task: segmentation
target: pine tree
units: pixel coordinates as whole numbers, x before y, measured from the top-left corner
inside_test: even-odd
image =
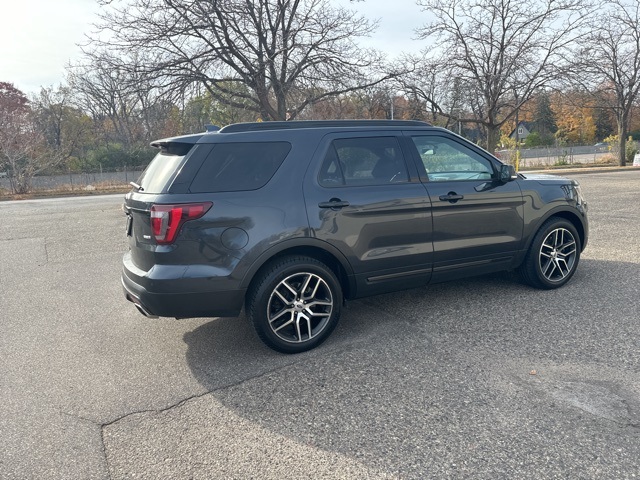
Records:
[[[535,130],[539,133],[541,138],[551,137],[558,129],[556,122],[554,113],[551,108],[551,104],[549,96],[547,92],[543,91],[538,98],[535,113]]]

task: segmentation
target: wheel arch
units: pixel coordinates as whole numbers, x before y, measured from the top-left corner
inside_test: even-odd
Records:
[[[536,234],[545,222],[554,217],[566,220],[572,224],[576,229],[580,238],[581,251],[583,251],[586,245],[587,238],[586,237],[587,233],[583,221],[578,214],[570,210],[559,208],[551,211],[541,218],[532,230],[525,247],[525,251],[528,251],[536,235]]]
[[[332,270],[338,279],[343,290],[344,299],[353,298],[356,292],[356,286],[352,270],[350,264],[340,251],[328,243],[320,240],[307,238],[303,240],[292,240],[285,242],[273,247],[260,255],[254,262],[249,269],[242,280],[241,287],[249,289],[257,275],[276,259],[292,255],[304,255],[315,259],[323,263]]]

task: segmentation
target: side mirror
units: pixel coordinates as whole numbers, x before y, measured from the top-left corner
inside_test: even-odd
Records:
[[[510,165],[502,164],[500,170],[500,176],[499,178],[501,182],[506,183],[513,180],[516,180],[518,177],[514,166]]]

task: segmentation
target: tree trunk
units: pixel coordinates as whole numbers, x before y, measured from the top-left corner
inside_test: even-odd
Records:
[[[14,194],[24,194],[29,193],[30,189],[30,179],[25,174],[18,173],[14,178],[12,185]]]
[[[286,100],[285,96],[282,91],[278,89],[275,93],[277,103],[277,107],[278,119],[276,120],[290,120],[287,117],[287,113]]]
[[[500,137],[500,127],[493,125],[491,126],[487,126],[487,151],[493,154],[496,150]]]
[[[626,122],[624,118],[618,121],[618,130],[619,152],[619,166],[626,166],[626,139],[627,133]]]

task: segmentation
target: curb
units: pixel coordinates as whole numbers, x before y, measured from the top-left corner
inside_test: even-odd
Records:
[[[519,173],[525,174],[530,173],[539,173],[556,175],[571,174],[583,174],[600,173],[636,171],[640,171],[640,166],[627,166],[623,167],[617,166],[615,167],[591,167],[577,168],[555,169],[525,170],[519,170]]]

